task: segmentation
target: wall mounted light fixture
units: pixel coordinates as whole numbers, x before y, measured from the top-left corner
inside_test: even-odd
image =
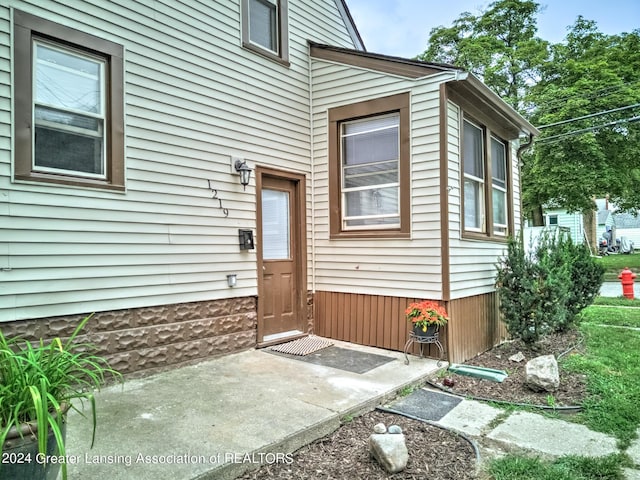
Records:
[[[235,161],[234,167],[236,171],[240,174],[240,182],[246,192],[246,187],[249,183],[252,169],[247,165],[246,160],[239,160],[239,159]]]
[[[229,287],[235,287],[237,283],[237,275],[235,274],[228,274],[227,277],[227,282]]]

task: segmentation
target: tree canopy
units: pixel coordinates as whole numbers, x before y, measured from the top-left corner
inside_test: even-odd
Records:
[[[636,122],[640,114],[640,29],[615,35],[606,35],[598,31],[596,23],[579,16],[569,29],[564,41],[554,44],[537,37],[537,15],[541,10],[540,4],[530,0],[497,0],[478,16],[464,11],[451,26],[432,29],[427,50],[419,58],[426,61],[451,63],[463,67],[475,75],[541,130],[541,135],[523,158],[522,179],[524,212],[539,212],[542,206],[551,206],[586,212],[594,208],[593,198],[606,196],[623,209],[640,209],[640,123]]]

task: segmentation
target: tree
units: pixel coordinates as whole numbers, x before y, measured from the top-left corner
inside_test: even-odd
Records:
[[[522,200],[525,214],[532,216],[536,211],[540,220],[543,206],[561,207],[571,211],[591,212],[595,207],[593,198],[608,195],[611,201],[625,209],[640,209],[640,122],[636,121],[640,112],[640,44],[640,30],[610,36],[600,33],[594,23],[579,16],[562,43],[552,44],[536,37],[539,4],[530,0],[496,0],[480,16],[465,12],[449,27],[438,27],[431,30],[428,48],[419,58],[426,61],[450,63],[463,67],[478,77],[533,124],[541,127],[541,135],[523,157],[522,177]]]
[[[524,99],[529,88],[539,77],[539,68],[548,56],[548,43],[535,36],[537,31],[536,14],[541,10],[538,3],[528,0],[498,0],[489,5],[488,9],[477,17],[466,11],[449,27],[440,26],[431,30],[428,49],[417,58],[426,61],[454,64],[464,68],[478,77],[508,103],[520,112],[525,109]]]
[[[640,115],[640,30],[607,37],[598,31],[594,22],[578,17],[565,42],[551,46],[551,60],[540,67],[541,79],[529,92],[529,103],[536,106],[530,113],[530,120],[541,128],[542,133],[530,155],[526,156],[522,172],[523,186],[523,202],[526,210],[532,211],[542,205],[553,205],[585,213],[594,209],[593,198],[608,195],[611,201],[626,209],[640,209],[640,172],[638,160],[640,156],[640,124],[626,120]]]

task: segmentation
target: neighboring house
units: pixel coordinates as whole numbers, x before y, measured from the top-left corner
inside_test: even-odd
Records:
[[[97,312],[86,333],[121,371],[152,371],[242,349],[268,345],[314,332],[331,338],[401,350],[409,333],[403,310],[412,299],[442,300],[451,315],[445,338],[450,360],[459,362],[491,347],[506,334],[499,321],[494,283],[496,262],[520,220],[518,137],[537,135],[536,129],[469,73],[457,68],[367,53],[343,0],[219,0],[180,2],[78,2],[9,0],[0,7],[0,315],[3,332],[32,338],[70,334],[81,315]],[[241,186],[236,165],[253,169],[249,185]]]
[[[637,246],[640,247],[640,217],[638,214],[624,213],[615,213],[612,215],[615,228],[615,239],[621,239],[624,235]]]
[[[549,209],[544,211],[545,226],[550,227],[559,227],[568,229],[569,234],[573,242],[582,244],[585,239],[583,216],[581,213],[567,213],[567,211],[563,209]]]

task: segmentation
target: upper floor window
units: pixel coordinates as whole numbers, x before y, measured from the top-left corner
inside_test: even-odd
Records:
[[[242,31],[243,46],[273,59],[288,64],[288,39],[287,0],[242,0],[242,14],[243,18]]]
[[[409,94],[401,94],[351,105],[329,109],[330,198],[330,221],[332,237],[348,237],[355,236],[388,237],[409,236],[409,193]]]
[[[472,235],[477,234],[483,237],[506,237],[509,232],[510,210],[509,201],[511,189],[508,164],[507,143],[492,135],[490,131],[485,127],[465,119],[463,123],[463,172],[464,232]]]
[[[124,189],[123,94],[123,48],[119,45],[19,11],[15,11],[15,83],[15,179],[120,189]]]

